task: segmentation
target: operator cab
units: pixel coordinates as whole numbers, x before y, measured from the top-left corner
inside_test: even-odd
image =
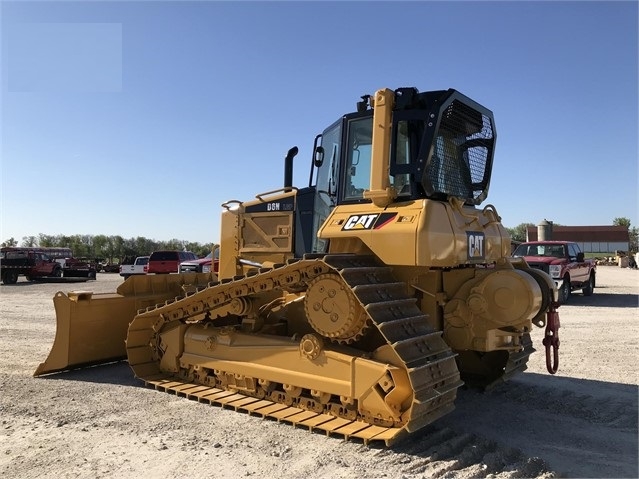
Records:
[[[297,256],[310,252],[321,253],[327,250],[326,242],[316,237],[318,230],[335,206],[371,202],[363,193],[371,188],[374,175],[384,171],[389,173],[389,185],[393,192],[393,203],[421,200],[447,201],[453,196],[468,205],[478,205],[486,198],[491,174],[496,136],[492,112],[454,89],[420,93],[416,88],[395,89],[391,123],[391,143],[383,166],[372,164],[384,156],[372,152],[374,103],[367,94],[357,105],[357,111],[345,115],[316,137],[313,162],[308,187],[298,192],[298,214],[295,252]]]
[[[395,105],[393,110],[389,181],[398,201],[425,199],[446,200],[450,197],[462,198],[466,204],[480,204],[487,195],[495,143],[495,134],[493,113],[455,90],[420,93],[415,88],[403,88],[395,91]],[[318,192],[330,206],[371,201],[364,198],[364,191],[371,188],[373,113],[374,105],[369,105],[369,96],[364,96],[358,104],[358,111],[345,115],[325,130],[321,136],[321,143],[316,149],[315,164],[318,168],[316,184]]]

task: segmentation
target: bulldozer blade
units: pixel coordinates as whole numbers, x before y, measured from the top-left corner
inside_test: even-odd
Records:
[[[126,358],[125,342],[129,324],[140,310],[184,295],[185,290],[216,280],[215,275],[199,273],[132,276],[122,283],[114,293],[95,293],[88,291],[59,292],[53,297],[56,314],[56,332],[54,342],[47,359],[38,366],[34,373],[35,376],[87,366],[112,362]]]

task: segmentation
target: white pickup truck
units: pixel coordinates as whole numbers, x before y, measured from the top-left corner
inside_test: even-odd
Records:
[[[149,256],[140,256],[136,257],[133,263],[128,264],[124,263],[120,265],[120,270],[119,274],[126,279],[130,276],[135,275],[143,275],[147,273],[147,268]]]

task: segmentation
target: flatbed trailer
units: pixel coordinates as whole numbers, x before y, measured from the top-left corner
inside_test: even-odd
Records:
[[[0,278],[3,284],[15,284],[21,275],[28,281],[70,282],[96,280],[96,268],[89,263],[74,259],[70,254],[68,258],[54,259],[47,255],[47,248],[7,248],[0,250]]]

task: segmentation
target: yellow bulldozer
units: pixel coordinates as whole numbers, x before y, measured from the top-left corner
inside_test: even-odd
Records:
[[[494,206],[477,207],[487,198],[497,135],[492,112],[454,89],[420,92],[416,88],[382,89],[360,98],[355,112],[344,115],[314,139],[308,186],[296,187],[292,185],[294,147],[285,158],[283,186],[246,201],[231,200],[222,205],[219,272],[134,276],[123,282],[115,293],[58,292],[54,299],[58,328],[49,358],[36,369],[35,376],[126,358],[138,378],[159,390],[344,437],[390,443],[429,424],[453,409],[458,389],[464,384],[485,388],[524,370],[532,351],[531,326],[547,327],[544,343],[551,373],[557,368],[557,292],[550,276],[511,256],[511,241]]]

